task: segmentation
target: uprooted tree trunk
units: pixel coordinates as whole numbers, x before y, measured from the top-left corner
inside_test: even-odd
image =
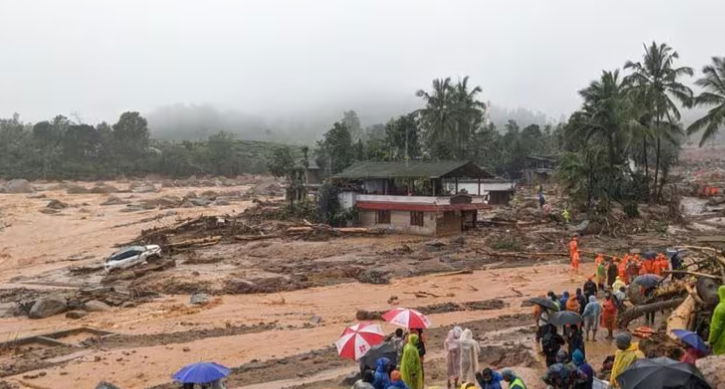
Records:
[[[691,295],[689,295],[670,315],[667,319],[667,334],[676,341],[677,337],[672,334],[672,330],[678,329],[689,330],[697,309],[696,299]]]
[[[682,298],[677,298],[670,300],[663,301],[642,305],[636,305],[627,309],[619,315],[617,319],[620,327],[624,328],[632,321],[646,314],[672,308],[678,307],[686,299]]]

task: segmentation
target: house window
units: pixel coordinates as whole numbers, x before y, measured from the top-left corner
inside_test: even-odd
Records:
[[[420,211],[411,211],[410,214],[410,225],[415,226],[424,226],[424,212]]]
[[[378,210],[376,214],[376,224],[390,224],[391,222],[391,211],[389,210]]]

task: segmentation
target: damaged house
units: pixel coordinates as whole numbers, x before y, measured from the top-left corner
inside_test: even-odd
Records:
[[[488,207],[482,188],[483,180],[493,178],[491,174],[470,161],[419,161],[375,162],[370,161],[357,163],[332,177],[332,181],[340,188],[340,202],[344,209],[354,208],[357,212],[357,224],[361,226],[386,228],[405,233],[428,235],[445,235],[458,233],[467,228],[475,226],[479,211]],[[458,184],[464,181],[468,183],[477,182],[476,186],[465,189]]]

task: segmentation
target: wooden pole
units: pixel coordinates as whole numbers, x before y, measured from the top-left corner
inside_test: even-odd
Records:
[[[481,181],[480,176],[477,180],[478,188],[478,196],[481,196]]]

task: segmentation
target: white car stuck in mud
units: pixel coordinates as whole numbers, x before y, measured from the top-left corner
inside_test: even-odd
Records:
[[[156,245],[148,245],[144,246],[133,246],[125,247],[114,253],[106,259],[104,267],[107,272],[111,272],[115,270],[128,268],[160,258],[161,250],[160,246]]]

